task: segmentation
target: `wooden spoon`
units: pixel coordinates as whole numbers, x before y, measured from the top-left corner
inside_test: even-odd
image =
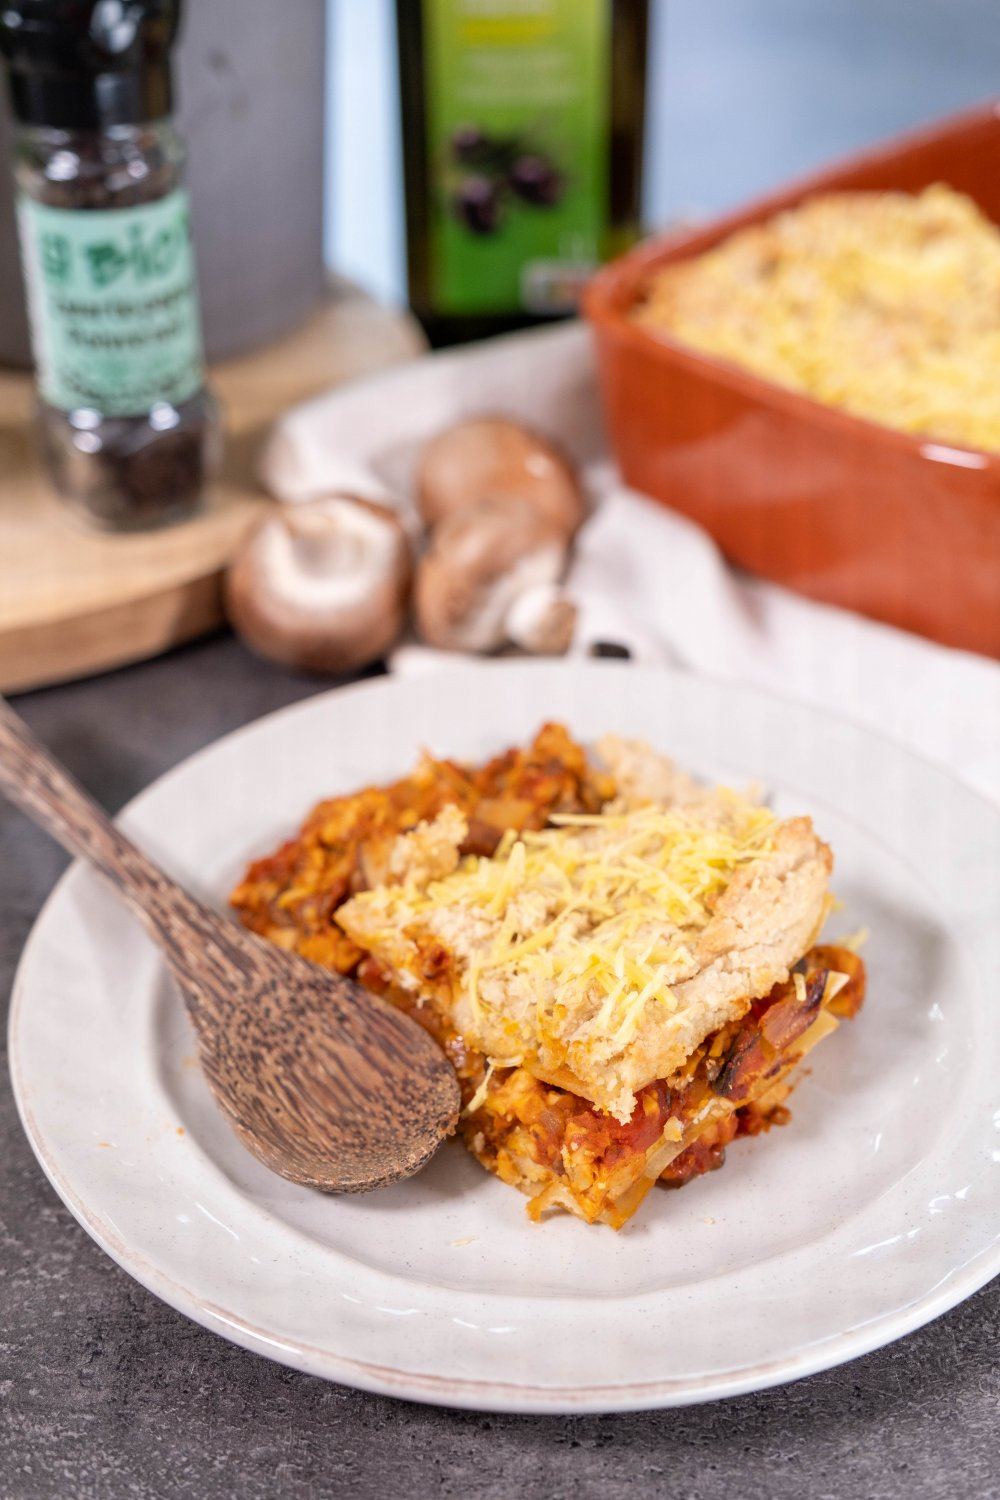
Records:
[[[456,1076],[442,1051],[419,1024],[349,979],[329,973],[258,938],[205,907],[174,882],[124,836],[0,698],[0,790],[69,851],[90,863],[111,881],[163,953],[196,1030],[203,1069],[218,1102],[243,1144],[269,1168],[292,1181],[330,1192],[365,1192],[415,1173],[456,1126],[460,1101]]]

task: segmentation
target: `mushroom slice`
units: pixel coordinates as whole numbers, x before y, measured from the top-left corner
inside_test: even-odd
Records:
[[[490,495],[513,495],[525,499],[569,537],[585,517],[584,496],[573,465],[551,442],[529,428],[501,416],[483,416],[463,421],[441,432],[424,446],[418,463],[417,494],[419,510],[430,527]]]
[[[412,571],[408,544],[402,524],[392,510],[373,502],[344,494],[279,508],[265,516],[245,538],[228,571],[225,587],[227,613],[233,626],[254,650],[271,660],[308,671],[335,673],[358,669],[384,656],[404,626]]]
[[[416,620],[421,635],[429,644],[445,649],[480,653],[496,649],[509,639],[509,618],[517,600],[530,589],[555,584],[565,571],[568,547],[565,533],[524,498],[509,494],[483,500],[441,522],[432,535],[430,547],[418,566],[415,593]]]

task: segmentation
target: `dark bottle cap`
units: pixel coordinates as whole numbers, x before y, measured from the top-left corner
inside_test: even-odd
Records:
[[[177,33],[181,0],[0,0],[0,50],[8,62],[11,103],[15,117],[24,123],[70,129],[99,127],[160,119],[171,111],[170,47]]]

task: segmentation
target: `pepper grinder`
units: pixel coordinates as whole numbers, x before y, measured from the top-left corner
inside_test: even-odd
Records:
[[[104,529],[129,531],[185,520],[199,510],[219,446],[218,407],[205,385],[199,310],[186,194],[182,185],[184,150],[170,119],[172,100],[170,50],[178,29],[180,0],[9,0],[0,11],[0,48],[9,62],[19,233],[37,378],[42,449],[56,491],[79,512]]]

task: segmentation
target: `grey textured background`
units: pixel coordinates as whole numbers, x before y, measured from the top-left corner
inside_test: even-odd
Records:
[[[0,1495],[3,1500],[202,1500],[214,1495],[266,1500],[460,1497],[464,1500],[605,1500],[643,1497],[897,1500],[969,1500],[1000,1494],[997,1417],[1000,1410],[1000,1282],[904,1341],[843,1368],[760,1395],[663,1413],[575,1419],[510,1418],[443,1411],[369,1396],[292,1372],[223,1342],[152,1298],[107,1259],[59,1204],[30,1153],[5,1082],[0,1099]],[[234,640],[221,638],[88,683],[22,696],[16,706],[102,803],[115,810],[161,772],[221,734],[315,691],[317,686],[251,660]],[[0,803],[0,994],[6,995],[29,925],[66,860],[19,815]]]

